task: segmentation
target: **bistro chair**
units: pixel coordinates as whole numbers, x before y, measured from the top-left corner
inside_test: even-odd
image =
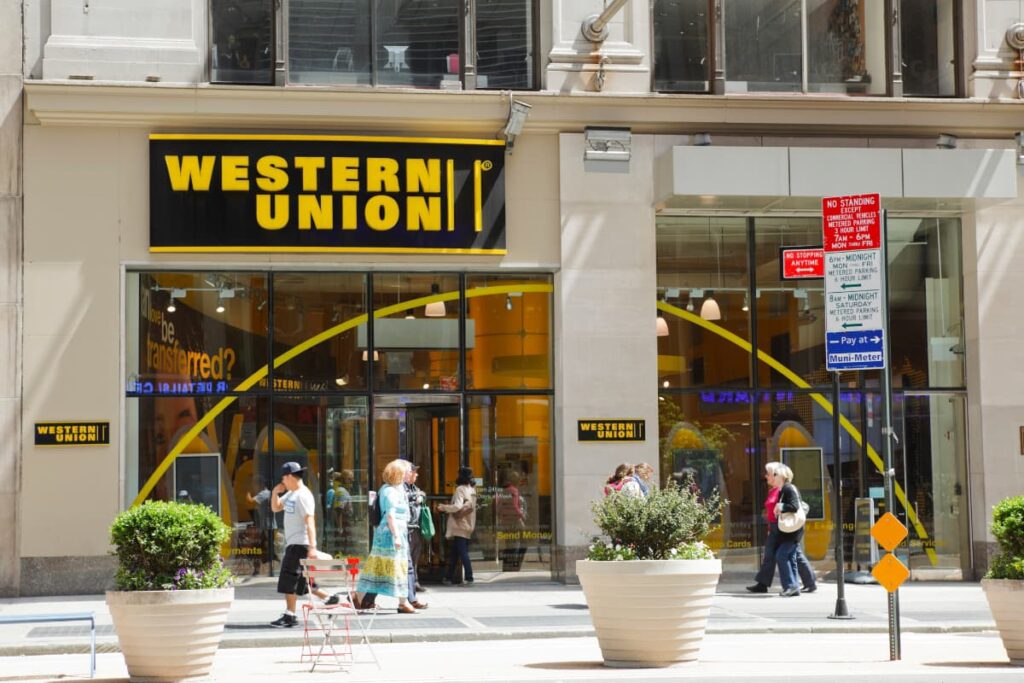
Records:
[[[373,663],[380,669],[380,665],[367,635],[377,613],[377,608],[362,609],[354,603],[353,597],[358,577],[360,560],[356,558],[340,558],[336,559],[304,559],[300,561],[303,574],[311,586],[302,605],[304,630],[302,651],[299,662],[311,662],[310,673],[326,658],[333,658],[333,663],[346,672],[356,663],[355,650],[359,645],[364,645]],[[336,604],[327,604],[312,594],[313,586],[338,597]]]

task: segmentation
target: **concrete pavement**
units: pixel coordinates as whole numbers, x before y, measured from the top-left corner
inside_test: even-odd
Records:
[[[836,601],[836,584],[819,583],[819,592],[794,598],[747,594],[742,584],[722,583],[715,598],[701,661],[668,669],[623,671],[604,668],[580,587],[536,581],[479,583],[471,588],[432,587],[420,597],[430,602],[430,609],[416,615],[398,615],[390,610],[381,611],[371,633],[382,666],[380,671],[371,663],[357,663],[343,680],[483,682],[502,681],[659,681],[673,679],[724,681],[834,681],[893,680],[911,682],[1024,680],[1024,670],[1009,665],[978,583],[908,584],[900,591],[903,631],[903,660],[888,662],[886,594],[879,586],[846,585],[846,601],[855,620],[829,620]],[[219,681],[339,680],[338,668],[326,666],[313,673],[299,662],[302,629],[276,630],[266,624],[280,613],[282,603],[271,580],[256,579],[239,586],[211,679]],[[85,679],[88,669],[88,627],[70,624],[0,625],[0,681]],[[102,595],[0,600],[0,615],[95,610],[99,627],[98,681],[126,681],[127,675]]]

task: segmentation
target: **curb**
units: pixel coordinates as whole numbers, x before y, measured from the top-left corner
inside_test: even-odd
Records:
[[[370,634],[369,641],[375,644],[484,641],[493,640],[521,640],[595,637],[593,627],[584,627],[579,629],[466,631],[453,631],[437,630],[417,632],[392,631]],[[814,634],[818,635],[851,633],[864,634],[888,634],[888,628],[883,625],[854,626],[846,624],[825,625],[766,626],[758,629],[722,627],[707,629],[706,634],[713,635]],[[79,643],[63,642],[17,645],[0,645],[0,657],[89,653],[89,644],[83,637]],[[300,631],[292,635],[270,635],[259,637],[243,637],[222,639],[220,649],[237,649],[271,647],[301,647],[304,639]],[[912,625],[901,627],[901,633],[935,634],[978,633],[995,632],[995,624],[971,625]],[[97,654],[121,652],[115,636],[97,641]]]

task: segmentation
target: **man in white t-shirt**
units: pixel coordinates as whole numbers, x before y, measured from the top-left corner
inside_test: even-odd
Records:
[[[271,495],[271,508],[275,513],[283,511],[285,543],[286,547],[280,570],[277,591],[285,595],[286,611],[270,625],[281,628],[295,627],[298,622],[295,612],[297,597],[310,591],[301,569],[300,559],[316,559],[315,501],[311,491],[303,482],[305,470],[298,462],[286,462],[282,468],[282,481],[273,488]],[[322,592],[314,590],[317,594],[325,597]]]

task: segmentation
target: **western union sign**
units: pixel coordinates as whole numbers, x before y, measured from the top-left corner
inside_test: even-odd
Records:
[[[504,141],[493,140],[396,138],[330,135],[287,135],[151,134],[150,139],[150,251],[155,252],[339,252],[505,254]]]
[[[45,422],[43,423],[35,423],[34,430],[35,435],[34,442],[36,446],[65,446],[88,445],[110,445],[110,422]]]
[[[586,420],[578,420],[578,441],[601,441],[608,442],[645,441],[645,420],[639,419],[601,419],[597,420],[590,419]]]

